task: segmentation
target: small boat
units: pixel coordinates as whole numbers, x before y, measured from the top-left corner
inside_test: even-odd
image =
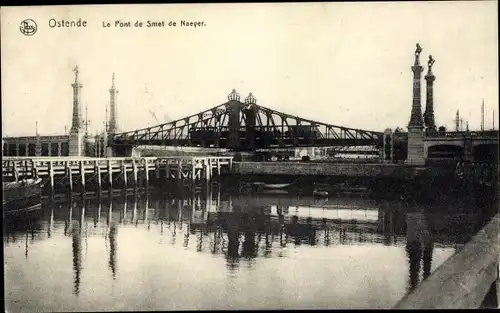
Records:
[[[301,179],[300,178],[300,177],[289,183],[280,183],[276,184],[260,182],[253,182],[252,185],[253,185],[259,189],[283,189],[288,187],[294,184]]]
[[[349,188],[345,188],[341,189],[342,192],[349,193],[362,193],[367,191],[369,189],[365,187],[347,187]]]
[[[292,183],[278,184],[264,184],[266,183],[262,184],[262,187],[266,189],[281,189],[289,187]]]
[[[329,195],[328,191],[325,190],[315,189],[313,191],[313,196],[316,196],[325,197]]]
[[[259,193],[265,194],[269,194],[282,195],[289,194],[289,192],[285,190],[279,189],[271,189],[267,190],[263,190]]]
[[[41,208],[41,178],[36,179],[29,179],[13,182],[3,182],[3,213],[8,214],[33,211]]]
[[[293,184],[294,183],[276,184],[270,184],[262,182],[254,182],[251,184],[259,189],[281,189],[286,188]]]

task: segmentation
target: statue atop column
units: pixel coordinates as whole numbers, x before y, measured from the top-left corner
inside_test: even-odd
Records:
[[[432,55],[429,55],[428,66],[428,72],[431,73],[432,73],[432,67],[435,62],[435,59],[433,59]]]
[[[420,63],[420,55],[423,49],[422,48],[419,43],[416,44],[415,57],[415,65],[419,65]]]
[[[73,70],[75,73],[75,82],[78,82],[79,66],[77,64]]]

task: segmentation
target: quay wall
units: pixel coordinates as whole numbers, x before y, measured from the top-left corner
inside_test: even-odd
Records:
[[[500,218],[498,212],[488,224],[484,227],[458,252],[447,260],[414,290],[400,301],[394,308],[400,309],[477,309],[491,290],[492,283],[498,285],[500,245],[499,240],[499,228]]]
[[[418,167],[418,166],[399,164],[356,164],[342,163],[288,162],[234,162],[233,165],[232,173],[242,175],[267,175],[318,176],[333,176],[368,177],[390,177],[402,179],[413,179],[425,173],[432,176],[439,176],[450,173],[450,169],[440,168]]]

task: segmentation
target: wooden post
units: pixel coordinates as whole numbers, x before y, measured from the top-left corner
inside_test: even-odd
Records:
[[[149,164],[147,159],[144,159],[144,171],[145,177],[144,175],[146,182],[146,186],[144,187],[148,188],[149,186]]]
[[[67,174],[69,178],[70,193],[71,192],[73,191],[73,184],[72,173],[72,169],[70,165],[70,161],[66,162],[67,170]]]
[[[178,164],[178,175],[177,175],[179,180],[182,180],[182,159],[178,159],[180,160],[177,160]]]
[[[39,173],[38,169],[36,165],[36,163],[33,159],[32,162],[32,167],[33,175],[34,179],[38,179],[39,177]]]
[[[112,190],[112,182],[113,178],[112,171],[111,160],[108,159],[107,162],[108,177],[109,187],[110,193]]]
[[[95,170],[97,177],[97,190],[100,195],[101,189],[101,171],[99,163],[99,160],[95,160]]]
[[[136,161],[135,159],[132,159],[133,172],[134,178],[134,188],[137,188],[138,186],[138,170],[137,166]]]
[[[17,166],[16,161],[13,161],[13,175],[15,179],[15,182],[18,182],[19,180],[19,172]]]
[[[195,163],[195,161],[194,157],[191,161],[192,169],[191,168],[192,183],[195,183],[196,177],[196,167],[198,163],[197,164],[197,159]]]
[[[205,179],[207,182],[210,181],[211,171],[210,159],[208,158],[207,158],[205,163],[204,165],[205,175]]]
[[[48,163],[49,170],[50,186],[51,190],[53,190],[54,186],[54,174],[53,163],[54,162],[50,161]]]
[[[160,178],[160,173],[159,160],[158,157],[155,161],[155,165],[156,177],[158,181]]]
[[[217,158],[216,160],[217,166],[217,173],[219,177],[221,173],[220,159],[221,158]]]
[[[28,165],[28,161],[24,161],[23,163],[24,163],[23,177],[29,176],[28,175],[28,174],[30,171]]]
[[[85,190],[85,172],[84,161],[82,160],[80,160],[80,172],[81,180],[82,192],[86,191]]]
[[[124,188],[126,191],[127,187],[127,170],[125,162],[125,160],[122,160],[121,168],[122,168],[124,183]]]

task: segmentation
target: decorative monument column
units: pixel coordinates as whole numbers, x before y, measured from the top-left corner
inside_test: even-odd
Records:
[[[406,163],[409,164],[421,165],[425,164],[424,153],[424,131],[423,133],[424,126],[421,107],[421,75],[423,68],[420,64],[420,54],[422,50],[421,46],[417,42],[415,53],[415,62],[412,68],[414,74],[413,81],[413,101],[410,121],[408,125],[408,155]]]
[[[425,77],[426,83],[426,109],[424,115],[424,120],[427,132],[428,133],[435,133],[436,129],[434,113],[433,108],[433,84],[435,80],[435,76],[432,72],[432,67],[435,61],[431,55],[429,55],[428,68],[428,72]]]
[[[78,66],[76,66],[73,71],[75,72],[75,81],[72,85],[73,89],[73,113],[72,124],[69,135],[69,156],[82,156],[84,153],[84,140],[85,131],[83,127],[82,115],[81,108],[81,90],[83,86],[79,82],[78,78],[79,70]]]
[[[110,96],[110,117],[109,124],[108,133],[113,134],[117,132],[118,131],[117,112],[117,97],[118,91],[115,86],[115,75],[113,72],[112,77],[112,85],[110,89],[109,88]]]

